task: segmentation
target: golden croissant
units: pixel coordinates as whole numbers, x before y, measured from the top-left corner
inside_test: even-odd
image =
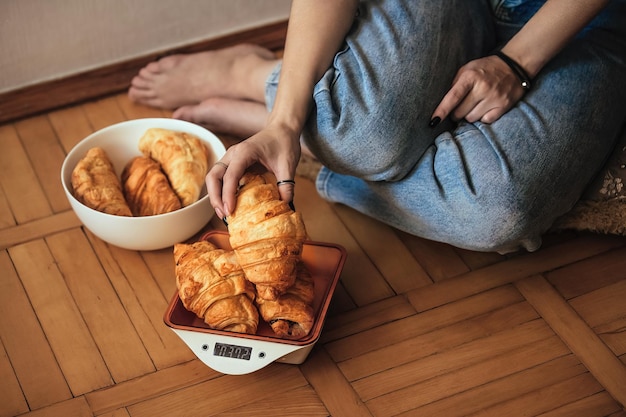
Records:
[[[132,213],[124,197],[120,180],[115,173],[114,168],[105,151],[99,147],[95,147],[90,149],[82,159],[78,162],[71,175],[71,181],[74,196],[85,205],[91,208],[108,214],[124,216],[132,216]]]
[[[143,156],[139,156],[134,158],[127,164],[122,173],[122,180],[124,195],[133,215],[138,216],[147,216],[161,214],[177,210],[182,207],[179,199],[171,187],[167,178],[157,162],[148,157]]]
[[[314,318],[313,303],[315,295],[314,290],[314,282],[312,276],[301,261],[297,268],[297,277],[295,282],[285,293],[281,295],[275,300],[268,300],[257,298],[256,302],[261,316],[265,321],[269,323],[274,332],[278,337],[292,339],[300,339],[308,335],[312,328],[314,323]]]
[[[179,243],[174,246],[174,252],[176,281],[180,299],[186,309],[194,313],[205,321],[210,328],[218,330],[224,330],[242,333],[255,334],[257,329],[259,318],[258,312],[254,304],[255,293],[253,285],[246,279],[239,265],[233,252],[220,249],[207,241],[199,241],[192,244]]]
[[[300,213],[291,209],[288,203],[280,200],[275,178],[269,173],[261,175],[248,173],[242,177],[237,195],[236,208],[227,219],[230,243],[246,276],[256,287],[258,297],[270,300],[274,300],[294,284],[296,277],[296,266],[301,259],[303,244],[306,237],[306,230]]]
[[[146,156],[150,157],[159,163],[169,180],[171,185],[184,207],[193,203],[199,199],[208,169],[209,161],[209,150],[200,139],[191,134],[159,128],[151,128],[146,131],[139,141],[139,150]]]

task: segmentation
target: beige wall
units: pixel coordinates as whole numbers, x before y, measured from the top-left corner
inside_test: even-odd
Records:
[[[288,17],[290,0],[0,0],[0,92],[7,91],[60,78],[156,52],[215,38],[227,34],[283,20]]]

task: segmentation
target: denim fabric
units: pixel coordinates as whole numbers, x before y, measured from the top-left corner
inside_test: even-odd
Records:
[[[314,88],[314,110],[303,134],[303,141],[324,165],[316,181],[319,194],[329,201],[344,204],[408,233],[472,250],[507,252],[521,248],[534,251],[541,246],[541,237],[557,217],[570,209],[609,155],[626,118],[626,0],[614,1],[591,25],[544,68],[534,81],[532,89],[512,110],[492,124],[444,121],[435,131],[427,127],[430,115],[449,87],[458,68],[470,59],[486,55],[513,35],[538,8],[536,1],[503,0],[493,11],[488,0],[428,1],[383,0],[362,2],[359,16],[332,66]],[[267,81],[267,102],[271,109],[280,67]],[[493,16],[506,16],[505,22]]]

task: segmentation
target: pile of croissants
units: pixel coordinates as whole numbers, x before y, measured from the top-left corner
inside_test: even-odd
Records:
[[[205,240],[192,243],[179,243],[174,246],[176,281],[180,300],[186,309],[196,314],[212,329],[255,334],[259,324],[259,316],[268,323],[277,337],[289,339],[300,339],[308,335],[314,325],[314,284],[312,276],[302,261],[302,253],[306,232],[301,215],[290,208],[289,204],[280,200],[275,178],[269,173],[262,174],[246,173],[240,181],[235,210],[227,219],[231,250],[222,249]]]
[[[142,155],[132,158],[124,168],[120,179],[116,174],[114,167],[105,151],[99,147],[91,148],[75,167],[70,177],[74,196],[84,204],[93,209],[110,214],[124,216],[147,216],[167,213],[188,206],[199,199],[209,165],[209,150],[199,138],[189,133],[159,128],[152,128],[147,130],[139,140],[138,148]]]

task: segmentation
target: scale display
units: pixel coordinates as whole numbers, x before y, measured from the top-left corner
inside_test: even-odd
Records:
[[[251,358],[252,348],[250,347],[221,343],[215,343],[213,353],[214,356],[217,356],[231,358],[245,360],[250,360]]]

